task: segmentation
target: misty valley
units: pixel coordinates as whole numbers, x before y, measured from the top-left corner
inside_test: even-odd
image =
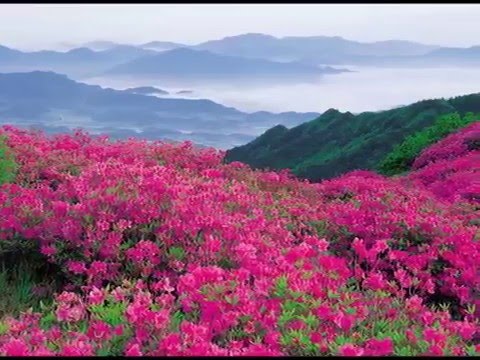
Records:
[[[82,127],[93,134],[106,134],[113,138],[141,137],[150,140],[191,141],[198,145],[226,149],[245,144],[275,125],[291,127],[316,118],[323,112],[331,108],[352,112],[379,111],[406,105],[423,99],[445,97],[476,92],[480,78],[480,72],[475,71],[480,64],[474,48],[449,49],[415,43],[397,41],[373,43],[360,43],[336,37],[277,38],[260,34],[247,34],[208,42],[193,46],[171,43],[128,45],[111,42],[93,42],[65,51],[50,50],[27,52],[0,46],[0,122],[41,129],[51,134]],[[12,83],[16,84],[17,92],[13,91]]]

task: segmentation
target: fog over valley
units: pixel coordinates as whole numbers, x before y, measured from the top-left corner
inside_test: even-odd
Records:
[[[139,31],[135,39],[119,25],[136,14],[143,14],[146,27],[156,22],[145,11],[146,7],[129,7],[130,14],[113,6],[109,16],[114,31],[108,39],[99,27],[98,37],[93,39],[89,28],[78,25],[78,34],[59,39],[57,31],[63,26],[60,18],[52,20],[45,29],[46,39],[33,31],[37,20],[32,19],[30,32],[18,37],[2,35],[0,45],[0,123],[34,127],[53,133],[81,127],[95,134],[107,134],[114,138],[136,137],[177,141],[189,140],[200,145],[226,149],[248,143],[273,126],[280,124],[290,128],[314,119],[331,108],[352,113],[384,110],[406,105],[425,99],[442,98],[479,92],[480,79],[480,46],[459,27],[456,43],[451,39],[443,43],[434,38],[428,39],[419,27],[416,31],[396,30],[380,23],[366,25],[354,36],[338,23],[331,23],[326,13],[347,15],[353,23],[364,20],[367,13],[371,18],[392,13],[389,6],[311,7],[323,21],[310,23],[311,29],[308,34],[300,34],[295,31],[311,21],[306,7],[300,7],[293,17],[285,8],[273,7],[271,28],[252,19],[251,29],[235,32],[239,23],[232,16],[230,26],[213,37],[205,32],[202,39],[194,37],[195,23],[173,36],[160,31],[151,33],[148,40]],[[4,7],[0,29],[16,28],[7,16],[23,9],[25,16],[46,15],[46,8],[73,20],[72,6],[11,6]],[[150,8],[160,14],[172,13],[172,18],[164,19],[174,26],[173,19],[181,13],[187,16],[194,8],[208,16],[216,12],[225,14],[225,7],[212,7],[210,13],[199,7],[160,7]],[[432,7],[439,18],[447,14],[461,18],[466,28],[473,8],[446,12],[438,7]],[[425,7],[407,7],[398,8],[398,22],[408,13],[421,18],[426,16]],[[92,11],[92,27],[100,21],[99,14],[106,12],[104,7],[94,8],[78,7],[79,18]],[[288,18],[292,22],[290,34],[279,32],[276,21]],[[371,37],[375,34],[382,34],[381,28],[398,34],[388,39]],[[50,44],[41,48],[29,46],[35,40]],[[252,7],[252,14],[262,14],[266,7]],[[237,7],[239,17],[243,16],[242,7]],[[224,21],[211,18],[212,23]],[[84,34],[84,41],[76,36]]]

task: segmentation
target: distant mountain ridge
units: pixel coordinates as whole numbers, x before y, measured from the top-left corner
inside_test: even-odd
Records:
[[[190,45],[167,41],[153,41],[137,45],[123,44],[106,40],[88,42],[78,47],[63,52],[48,50],[29,52],[12,49],[4,46],[0,46],[0,72],[36,71],[52,71],[66,74],[77,79],[101,76],[103,74],[141,74],[177,77],[211,77],[224,78],[232,75],[253,77],[258,73],[265,77],[276,77],[280,79],[290,76],[324,74],[348,70],[348,65],[360,65],[394,67],[403,66],[407,67],[480,66],[480,46],[473,46],[469,48],[451,48],[399,40],[392,40],[372,42],[361,42],[350,40],[337,36],[290,36],[279,38],[269,35],[251,33]]]
[[[31,52],[26,52],[0,46],[0,72],[37,71],[52,71],[83,76],[92,75],[106,70],[118,64],[130,61],[136,58],[150,55],[156,52],[127,45],[118,45],[106,50],[96,51],[86,47],[75,48],[64,52],[46,50]]]
[[[224,39],[208,41],[194,47],[221,54],[270,59],[284,58],[297,61],[327,54],[331,58],[344,58],[352,56],[414,56],[423,55],[440,47],[428,45],[408,41],[392,40],[368,43],[348,40],[338,36],[309,36],[305,37],[291,36],[279,38],[270,35],[250,33],[236,36],[222,38]]]
[[[270,35],[251,33],[226,37],[222,39],[208,41],[194,46],[195,49],[207,50],[218,54],[266,59],[276,61],[296,61],[311,65],[325,64],[330,65],[354,65],[423,67],[434,66],[462,66],[467,65],[480,66],[479,46],[474,46],[467,48],[450,48],[442,46],[425,44],[410,41],[398,40],[391,40],[371,42],[363,42],[348,40],[338,36],[308,36],[302,37],[298,36],[276,37]]]
[[[145,43],[138,46],[144,49],[151,49],[156,51],[160,51],[171,50],[177,48],[183,47],[187,47],[187,45],[182,44],[173,42],[165,41],[153,41],[146,43]]]
[[[104,73],[107,75],[159,75],[173,77],[177,76],[198,77],[227,77],[229,78],[241,76],[271,76],[306,75],[331,74],[346,71],[327,67],[319,67],[296,63],[282,63],[259,59],[250,59],[239,57],[215,54],[209,51],[201,50],[194,50],[187,48],[178,48],[168,51],[159,53],[149,56],[138,58],[130,62],[118,65]]]
[[[130,45],[116,45],[105,50],[96,51],[86,47],[75,48],[64,52],[46,50],[34,52],[24,52],[0,46],[0,72],[38,71],[52,71],[65,74],[77,78],[83,78],[107,75],[147,75],[166,76],[176,78],[182,77],[199,78],[224,78],[242,76],[253,77],[304,76],[309,77],[321,74],[333,74],[343,72],[348,70],[298,63],[284,63],[261,59],[255,59],[215,54],[211,52],[184,47],[180,47],[162,51],[151,50]]]
[[[49,72],[37,72],[0,74],[0,121],[25,126],[33,125],[53,131],[63,132],[70,127],[83,127],[90,131],[102,132],[122,137],[138,136],[150,139],[166,138],[179,141],[188,139],[200,144],[224,149],[247,142],[255,137],[259,132],[255,127],[268,128],[279,122],[288,125],[295,125],[316,117],[319,113],[297,113],[293,112],[277,114],[267,112],[247,113],[208,100],[159,97],[131,93],[130,88],[125,91],[109,89],[94,85],[88,85],[71,80],[67,76]]]
[[[145,86],[141,87],[130,88],[123,90],[123,91],[131,93],[146,95],[150,94],[165,95],[169,95],[169,92],[155,87],[148,86]]]
[[[79,46],[80,47],[86,47],[96,51],[108,50],[109,49],[117,46],[121,46],[124,44],[120,44],[112,41],[104,40],[95,40],[97,41],[93,41],[85,43]]]

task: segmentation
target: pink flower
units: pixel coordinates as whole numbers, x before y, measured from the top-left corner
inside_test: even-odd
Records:
[[[426,328],[423,332],[424,339],[428,342],[432,344],[444,344],[446,341],[447,337],[443,334],[438,331],[438,330],[430,328]]]
[[[81,274],[85,273],[87,269],[86,270],[85,264],[84,262],[74,261],[69,261],[67,266],[68,270],[75,274]]]
[[[169,311],[164,309],[154,314],[153,319],[154,327],[158,330],[162,330],[168,325],[170,317]]]
[[[273,331],[269,331],[265,336],[264,340],[266,344],[267,345],[271,348],[273,348],[276,350],[278,350],[279,349],[280,339],[281,338],[280,333]]]
[[[441,346],[437,344],[432,344],[428,349],[428,355],[435,356],[442,356],[444,355],[444,351],[442,347]]]
[[[410,288],[412,285],[412,281],[410,277],[404,269],[397,269],[394,274],[396,278],[399,282],[402,287],[405,288]]]
[[[371,339],[366,342],[365,351],[366,349],[366,354],[374,356],[383,356],[392,355],[393,353],[393,342],[390,338],[386,338],[381,340],[375,339]]]
[[[434,294],[435,290],[435,285],[430,277],[424,284],[424,287],[429,294]]]
[[[415,334],[412,330],[408,329],[406,331],[406,336],[408,341],[413,344],[416,344],[418,340]]]
[[[90,267],[88,270],[88,274],[93,277],[97,277],[107,273],[107,264],[103,262],[98,261],[94,261],[90,266]]]
[[[463,322],[459,324],[458,332],[463,339],[466,340],[471,340],[476,332],[477,332],[477,328],[474,324],[467,322]]]
[[[5,344],[0,348],[0,352],[4,353],[7,356],[25,356],[29,355],[29,351],[27,346],[22,340],[16,339],[11,339]]]
[[[101,321],[95,321],[91,323],[89,328],[87,332],[87,336],[91,339],[97,341],[107,340],[112,337],[111,336],[110,331],[111,330],[109,325]]]
[[[102,304],[105,298],[104,292],[94,286],[93,288],[88,295],[88,300],[91,305],[95,305]]]
[[[406,305],[409,310],[413,312],[417,312],[421,310],[422,308],[422,304],[423,300],[417,295],[415,295],[407,299],[406,300]]]
[[[383,278],[382,274],[378,273],[374,273],[370,275],[364,280],[363,284],[368,288],[374,290],[381,290],[385,289],[386,285],[387,285],[384,278]]]
[[[355,317],[352,315],[347,315],[341,312],[335,317],[334,321],[337,326],[345,332],[347,332],[351,330],[355,323]]]
[[[35,351],[32,352],[33,357],[34,356],[44,357],[49,356],[53,356],[55,355],[54,352],[44,346],[40,346],[42,347],[38,347]]]
[[[42,254],[46,256],[52,256],[56,254],[57,252],[56,247],[52,245],[48,246],[42,246],[40,251],[41,251]]]
[[[122,336],[124,332],[124,326],[122,325],[118,325],[114,327],[114,331],[113,332],[115,336]]]
[[[128,356],[143,356],[143,354],[140,349],[140,345],[136,343],[135,343],[128,345],[125,350],[125,355]]]
[[[324,320],[328,320],[332,314],[331,311],[330,307],[326,305],[321,305],[315,309],[314,312],[316,316],[320,319]]]
[[[85,307],[81,304],[77,305],[70,306],[62,305],[58,306],[57,311],[56,309],[56,314],[58,321],[72,322],[76,322],[81,320],[85,315]]]
[[[364,350],[352,344],[347,344],[340,346],[338,350],[340,356],[361,356],[364,354]]]
[[[120,288],[117,288],[112,291],[112,295],[117,302],[121,302],[125,300],[125,290]]]
[[[179,353],[181,349],[181,341],[180,334],[176,333],[171,333],[164,337],[160,340],[159,349],[161,349],[165,354],[172,355],[176,355],[174,354],[181,355],[177,353]]]
[[[94,354],[94,349],[92,345],[84,341],[78,340],[76,340],[71,343],[66,345],[64,345],[59,354],[59,355],[66,356],[93,356]]]
[[[357,255],[358,255],[360,259],[366,259],[367,257],[367,251],[365,246],[364,241],[357,238],[355,238],[352,243],[352,247],[355,251]]]

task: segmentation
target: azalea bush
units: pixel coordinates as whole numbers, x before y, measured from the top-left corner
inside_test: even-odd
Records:
[[[474,176],[479,167],[478,133],[467,129],[435,145],[415,171],[403,177],[387,178],[372,172],[357,171],[317,184],[298,180],[289,173],[254,171],[240,163],[223,164],[224,153],[210,149],[197,149],[187,142],[180,145],[132,140],[114,142],[80,132],[50,137],[5,126],[2,131],[19,167],[12,182],[0,186],[0,255],[3,259],[21,257],[56,281],[43,286],[48,299],[18,314],[7,314],[0,319],[0,355],[346,355],[471,355],[480,354],[480,235],[476,216],[480,191]],[[444,159],[440,148],[459,141],[467,146],[452,158]],[[452,163],[447,176],[434,167],[447,160]],[[470,179],[459,183],[455,177]]]
[[[449,136],[442,141],[422,151],[420,155],[416,159],[413,164],[413,169],[417,170],[420,168],[424,167],[430,163],[437,162],[440,160],[456,159],[470,152],[475,155],[480,148],[480,122],[477,121],[472,124]]]
[[[384,174],[389,175],[394,175],[408,171],[419,155],[423,151],[433,144],[441,140],[448,135],[462,129],[468,125],[479,120],[480,116],[469,113],[462,117],[456,113],[441,116],[434,124],[409,136],[392,150],[378,166],[379,170]],[[424,160],[420,158],[417,163]]]

